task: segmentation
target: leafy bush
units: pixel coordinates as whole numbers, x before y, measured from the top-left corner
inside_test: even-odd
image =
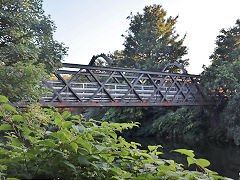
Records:
[[[1,121],[0,130],[4,139],[0,145],[0,171],[2,177],[28,179],[38,178],[57,179],[140,179],[180,179],[184,178],[189,179],[216,179],[223,178],[206,168],[211,163],[204,159],[196,159],[192,151],[183,149],[174,150],[187,156],[188,165],[195,164],[202,172],[185,170],[182,165],[170,160],[160,159],[159,156],[163,153],[158,149],[163,148],[159,145],[153,146],[148,146],[148,150],[141,150],[137,148],[141,145],[134,142],[127,142],[120,136],[117,133],[125,129],[131,128],[138,125],[138,123],[112,123],[95,121],[91,119],[87,121],[81,116],[71,116],[70,112],[63,112],[62,114],[52,109],[42,109],[37,106],[31,106],[25,113],[20,113],[13,107],[8,104],[8,100],[5,96],[0,96],[0,115]]]
[[[203,113],[203,109],[200,107],[182,107],[174,111],[170,111],[166,114],[157,118],[152,125],[152,133],[154,134],[158,134],[158,136],[162,137],[177,138],[184,137],[182,138],[187,138],[187,136],[189,140],[201,139],[202,137],[203,139],[204,129],[206,132],[208,124],[204,119],[208,117]]]
[[[8,97],[11,101],[12,102],[18,102],[26,100],[31,101],[38,100],[40,95],[44,92],[43,88],[39,88],[44,84],[42,84],[41,79],[45,74],[46,73],[43,65],[41,64],[37,65],[33,65],[32,62],[26,63],[19,62],[11,66],[8,66],[0,64],[0,94],[2,94]]]

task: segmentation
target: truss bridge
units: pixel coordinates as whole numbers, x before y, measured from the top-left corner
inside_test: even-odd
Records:
[[[41,98],[40,102],[43,106],[66,107],[97,106],[183,106],[206,105],[210,103],[200,90],[199,84],[200,76],[196,75],[187,74],[187,71],[175,63],[171,64],[164,68],[163,72],[148,71],[113,67],[109,67],[93,66],[90,61],[90,65],[84,65],[63,63],[63,68],[59,70],[55,73],[55,77],[52,77],[43,81],[45,87],[49,92],[48,94]],[[172,66],[173,65],[178,66],[182,71],[182,73],[174,73],[164,72],[168,66]]]

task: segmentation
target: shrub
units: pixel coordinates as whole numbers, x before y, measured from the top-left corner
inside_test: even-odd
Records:
[[[44,109],[37,106],[31,106],[25,113],[20,113],[13,107],[8,104],[8,100],[5,96],[0,96],[0,115],[1,121],[0,130],[4,139],[0,145],[0,171],[3,178],[10,178],[33,179],[37,178],[48,179],[130,179],[180,179],[184,178],[189,179],[216,179],[223,178],[206,168],[210,163],[204,159],[196,159],[192,151],[184,149],[174,150],[187,156],[188,165],[194,164],[199,168],[200,172],[186,170],[179,164],[173,161],[159,158],[162,153],[160,150],[162,145],[148,146],[148,150],[141,150],[137,148],[141,145],[134,142],[126,142],[125,139],[118,135],[122,130],[138,126],[138,123],[112,123],[96,121],[91,119],[87,121],[81,116],[71,116],[71,113],[66,111],[61,114],[52,108]]]
[[[43,64],[35,65],[32,64],[32,62],[26,63],[19,62],[11,66],[1,65],[0,63],[0,94],[2,94],[8,97],[11,101],[11,102],[30,101],[35,101],[39,99],[40,95],[44,94],[44,88],[42,88],[43,84],[41,81],[43,76],[44,77],[46,73]]]

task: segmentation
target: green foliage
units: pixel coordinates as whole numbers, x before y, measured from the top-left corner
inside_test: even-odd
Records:
[[[108,108],[107,110],[101,119],[102,121],[117,122],[121,122],[119,123],[126,122],[138,122],[142,123],[140,128],[135,128],[132,130],[125,132],[124,135],[126,137],[130,136],[128,137],[135,136],[133,137],[141,136],[139,137],[145,136],[149,136],[156,135],[156,133],[153,129],[153,124],[158,117],[164,115],[169,111],[169,108],[161,107],[122,107],[120,108]]]
[[[146,108],[138,107],[121,107],[119,108],[109,108],[102,119],[103,121],[118,122],[129,122],[133,121],[136,122],[140,120],[143,116],[144,110]]]
[[[36,64],[42,63],[46,65],[48,72],[51,72],[55,69],[61,66],[61,61],[66,53],[66,49],[63,44],[59,43],[53,39],[53,33],[56,28],[53,22],[50,17],[45,15],[42,6],[42,0],[1,0],[0,7],[0,13],[1,15],[0,20],[1,24],[0,29],[0,63],[2,62],[7,66],[15,64],[20,61],[25,63],[26,62],[32,61]]]
[[[147,6],[143,9],[143,13],[138,13],[135,15],[131,14],[128,18],[130,21],[129,28],[127,31],[128,34],[123,36],[125,39],[124,46],[124,50],[115,52],[112,57],[117,65],[122,67],[143,69],[148,70],[162,70],[165,64],[175,62],[177,62],[184,66],[188,64],[188,60],[183,60],[182,58],[187,52],[187,48],[183,44],[184,38],[179,39],[179,35],[175,33],[175,26],[178,17],[167,17],[167,12],[159,5],[153,5],[151,6]]]
[[[44,90],[42,82],[40,81],[42,78],[46,73],[43,65],[38,65],[36,66],[31,63],[26,63],[18,62],[12,66],[8,66],[4,65],[0,66],[0,93],[8,97],[9,97],[10,101],[13,102],[17,102],[25,100],[31,101],[38,100],[40,95],[44,93]],[[0,97],[0,101],[1,103],[1,99]]]
[[[227,30],[223,29],[217,37],[216,46],[214,53],[210,57],[212,60],[212,65],[206,69],[202,74],[202,83],[206,89],[206,91],[212,90],[214,89],[218,90],[222,90],[225,95],[229,97],[233,95],[239,91],[239,82],[240,76],[238,72],[240,65],[240,34],[239,36],[240,30],[240,20],[237,19],[236,26]]]
[[[189,141],[191,141],[203,138],[204,134],[204,130],[207,131],[208,124],[207,124],[206,120],[203,120],[207,117],[204,114],[203,109],[200,107],[184,107],[180,108],[176,109],[178,110],[167,111],[169,112],[162,116],[160,116],[153,122],[152,127],[152,133],[157,135],[161,137],[176,138],[183,138]]]
[[[5,96],[1,95],[0,96],[0,103],[4,103],[9,101]]]
[[[72,116],[68,111],[61,114],[51,109],[42,109],[34,105],[24,113],[20,113],[15,110],[9,110],[15,108],[5,108],[3,103],[0,107],[0,112],[2,113],[0,130],[6,139],[0,145],[0,172],[2,177],[7,178],[34,179],[38,178],[45,179],[128,179],[130,178],[137,179],[218,179],[217,173],[211,171],[206,168],[209,164],[207,160],[195,158],[193,153],[187,150],[174,150],[187,156],[189,164],[196,165],[203,172],[184,170],[183,166],[171,160],[162,159],[159,157],[162,153],[159,149],[161,145],[153,146],[148,146],[148,150],[141,150],[137,148],[141,145],[134,142],[128,142],[122,137],[117,135],[117,132],[121,133],[124,129],[128,129],[139,125],[136,123],[112,123],[96,121],[91,119],[87,121],[81,116]]]
[[[220,34],[217,38],[216,42],[217,48],[216,46],[214,53],[209,57],[213,60],[211,66],[207,67],[202,74],[201,83],[207,93],[214,90],[219,95],[220,95],[218,100],[228,99],[227,104],[223,101],[217,101],[221,105],[216,108],[217,113],[221,112],[220,117],[222,117],[220,123],[223,128],[227,130],[229,138],[234,140],[236,145],[240,145],[240,135],[238,130],[240,126],[240,120],[239,112],[240,106],[239,102],[240,82],[240,76],[239,72],[240,66],[240,20],[237,20],[235,26],[231,28],[221,30]]]
[[[133,131],[129,131],[124,133],[125,136],[129,136],[133,135],[134,137],[139,136],[156,136],[166,138],[180,138],[185,140],[191,142],[205,138],[208,130],[208,125],[207,118],[209,118],[202,107],[184,107],[180,108],[170,107],[156,107],[152,108],[142,107],[135,108],[137,107],[113,108],[108,109],[101,120],[103,121],[116,122],[140,122],[142,127],[133,129]]]
[[[0,93],[8,97],[13,102],[26,101],[32,101],[38,99],[43,92],[41,90],[41,79],[47,71],[48,75],[61,66],[61,61],[68,50],[62,45],[64,44],[58,42],[53,39],[53,32],[57,29],[50,17],[45,15],[42,6],[42,0],[1,0],[0,5],[0,23],[1,21],[0,30]]]

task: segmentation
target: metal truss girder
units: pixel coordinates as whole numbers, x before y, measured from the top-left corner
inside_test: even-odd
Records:
[[[44,80],[43,82],[48,88],[52,90],[52,96],[48,97],[42,97],[40,102],[44,105],[49,104],[49,105],[69,107],[74,106],[162,106],[203,105],[209,103],[207,98],[203,94],[198,84],[200,76],[196,75],[148,71],[133,69],[110,67],[103,67],[83,65],[63,63],[63,69],[56,71],[57,80]],[[66,77],[67,76],[69,80],[67,82]]]

